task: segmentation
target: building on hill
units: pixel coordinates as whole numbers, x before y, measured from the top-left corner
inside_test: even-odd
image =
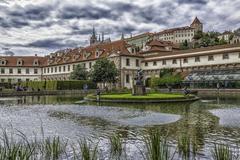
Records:
[[[203,23],[201,23],[199,19],[196,17],[193,21],[190,26],[181,27],[168,29],[162,31],[155,34],[154,37],[156,39],[168,41],[170,41],[174,43],[183,43],[184,41],[191,42],[192,42],[194,35],[199,31],[203,32]]]
[[[229,43],[231,42],[229,41],[233,38],[234,34],[234,33],[230,31],[226,31],[224,32],[218,36],[219,40],[224,40]]]
[[[230,44],[239,44],[240,42],[240,36],[236,35],[235,34],[231,40],[230,39]]]

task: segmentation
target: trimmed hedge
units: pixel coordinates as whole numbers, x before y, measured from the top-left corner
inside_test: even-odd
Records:
[[[12,88],[12,84],[7,82],[1,82],[0,85],[1,88],[11,89]]]
[[[80,90],[84,88],[82,87],[86,84],[88,85],[88,89],[95,89],[97,84],[91,81],[85,80],[71,80],[69,81],[35,81],[23,82],[20,84],[24,87],[32,88],[32,89],[36,90],[40,89],[41,90]]]

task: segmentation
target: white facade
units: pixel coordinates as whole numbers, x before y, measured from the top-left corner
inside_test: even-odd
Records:
[[[29,67],[5,67],[1,66],[0,69],[0,77],[2,84],[3,82],[7,82],[14,83],[24,81],[34,81],[41,80],[41,76],[42,72],[41,68],[39,68],[33,67],[35,68]]]

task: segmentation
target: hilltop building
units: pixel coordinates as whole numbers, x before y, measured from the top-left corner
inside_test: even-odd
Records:
[[[156,39],[168,41],[170,41],[174,43],[181,43],[185,41],[192,42],[194,35],[199,31],[203,31],[203,23],[196,17],[190,25],[191,26],[187,26],[175,28],[167,29],[155,34],[154,37]]]

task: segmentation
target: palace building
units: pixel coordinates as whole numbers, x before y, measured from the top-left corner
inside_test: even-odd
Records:
[[[207,79],[210,81],[216,79],[221,73],[225,74],[220,78],[231,81],[240,79],[240,43],[215,46],[195,49],[181,50],[179,49],[179,45],[170,40],[155,39],[156,34],[146,33],[126,38],[122,37],[121,39],[115,41],[105,40],[103,35],[101,40],[96,40],[96,34],[94,28],[89,46],[63,50],[52,53],[45,57],[33,56],[0,56],[0,78],[1,82],[9,82],[14,83],[22,81],[55,80],[68,80],[72,71],[75,69],[76,65],[82,64],[89,72],[97,59],[106,58],[114,62],[120,74],[118,78],[117,87],[122,87],[132,88],[134,78],[138,69],[143,68],[145,80],[149,79],[154,76],[159,76],[162,69],[171,68],[185,76],[185,80],[194,80],[194,81]],[[196,30],[201,30],[202,28],[198,19],[195,19],[191,26],[194,27],[193,32],[194,34]],[[194,26],[199,23],[198,27]],[[234,72],[234,76],[232,76],[233,70]],[[208,72],[208,75],[203,74]],[[216,75],[211,75],[212,72]]]

